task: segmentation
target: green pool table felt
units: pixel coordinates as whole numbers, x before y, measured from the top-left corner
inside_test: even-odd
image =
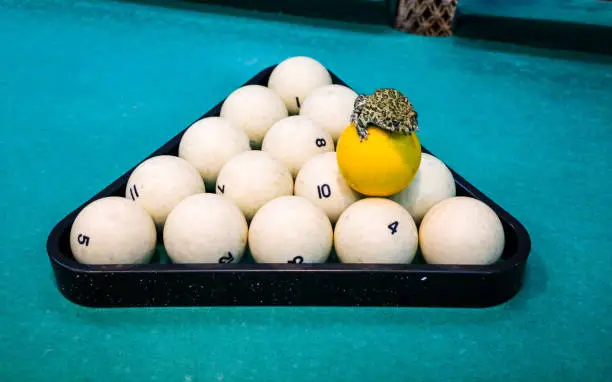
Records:
[[[203,6],[197,10],[115,1],[0,1],[0,142],[2,193],[0,200],[4,266],[0,272],[0,381],[228,381],[249,380],[282,381],[320,380],[331,381],[527,381],[603,381],[612,378],[612,238],[611,189],[612,147],[612,59],[602,57],[508,47],[491,43],[411,36],[380,25],[364,26]],[[419,112],[422,144],[524,223],[533,241],[524,288],[508,303],[487,309],[230,307],[130,309],[90,309],[71,304],[56,290],[45,248],[48,232],[59,219],[131,167],[260,70],[295,54],[316,57],[360,93],[388,86],[398,88],[410,97]]]

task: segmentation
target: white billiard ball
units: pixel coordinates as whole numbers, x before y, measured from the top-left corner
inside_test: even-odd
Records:
[[[452,173],[442,161],[432,155],[422,152],[420,165],[415,177],[407,187],[389,198],[404,206],[411,214],[418,225],[429,209],[442,200],[452,197],[456,195],[456,188],[454,179]]]
[[[157,235],[156,227],[152,219],[141,205],[122,197],[112,196],[98,199],[84,207],[78,214],[72,225],[70,233],[70,245],[72,253],[77,261],[84,264],[139,264],[149,262],[155,250]]]
[[[294,194],[308,199],[316,205],[323,209],[332,223],[335,223],[342,212],[351,204],[362,198],[362,195],[353,190],[346,182],[339,169],[335,152],[321,153],[309,160],[301,169],[296,177],[294,189]]]
[[[306,116],[325,128],[336,142],[341,134],[350,125],[350,117],[353,111],[355,99],[358,97],[357,93],[345,86],[337,84],[332,84],[317,88],[311,92],[304,102],[300,110],[300,115]]]
[[[332,247],[333,231],[330,221],[322,210],[305,198],[297,196],[282,196],[267,203],[258,211],[251,222],[249,230],[249,247],[255,261],[261,263],[324,263],[328,258]]]
[[[211,190],[215,188],[216,180],[218,173],[223,165],[236,154],[245,151],[250,150],[250,145],[249,138],[245,131],[227,119],[222,117],[208,117],[200,120],[191,125],[185,132],[181,138],[178,151],[178,156],[186,160],[199,171],[205,182],[206,188]]]
[[[283,101],[277,93],[271,89],[261,85],[247,85],[234,90],[224,101],[220,112],[220,116],[228,119],[238,127],[243,129],[249,137],[250,141],[250,145],[252,149],[260,149],[262,140],[269,128],[277,121],[288,116],[288,111]]]
[[[269,78],[268,87],[278,93],[284,102],[290,114],[294,115],[299,113],[300,107],[313,90],[319,87],[331,84],[332,80],[331,76],[327,69],[318,61],[310,57],[302,56],[296,56],[284,60],[275,67]]]
[[[235,203],[249,221],[261,206],[273,199],[280,196],[293,194],[293,177],[285,164],[278,160],[271,157],[266,151],[251,150],[238,154],[228,161],[222,168],[217,179],[216,193],[227,197]]]
[[[225,197],[210,193],[193,195],[185,199],[176,206],[168,216],[163,233],[164,245],[170,259],[175,263],[235,263],[240,261],[245,251],[248,235],[248,228],[246,219],[238,207]]]
[[[262,150],[268,152],[272,157],[281,161],[289,168],[293,177],[295,177],[300,169],[308,160],[316,155],[321,153],[334,151],[334,143],[329,133],[320,126],[308,118],[296,115],[285,118],[275,123],[268,131],[263,141]]]
[[[407,210],[397,203],[385,198],[364,198],[352,204],[342,213],[335,226],[334,239],[334,244],[339,260],[344,263],[404,264],[413,262],[418,246],[418,234],[416,224]]]
[[[166,155],[160,155],[149,158],[137,166],[131,174],[128,180],[125,193],[126,197],[141,205],[152,217],[158,228],[162,228],[168,214],[174,206],[188,196],[205,192],[205,184],[198,170],[185,160],[176,156]]]
[[[433,264],[453,264],[486,265],[494,263],[501,257],[505,244],[505,238],[502,224],[496,213],[485,203],[474,198],[462,196],[457,196],[440,201],[430,209],[422,220],[419,231],[419,238],[421,251],[426,262]]]

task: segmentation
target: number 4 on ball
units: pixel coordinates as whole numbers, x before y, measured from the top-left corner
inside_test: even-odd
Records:
[[[397,228],[399,224],[398,221],[395,221],[393,222],[387,226],[389,230],[390,230],[392,235],[393,235],[397,232]]]

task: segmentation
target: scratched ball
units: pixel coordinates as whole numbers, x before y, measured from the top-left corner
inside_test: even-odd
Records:
[[[164,245],[170,259],[175,263],[235,263],[240,261],[245,251],[248,235],[248,228],[246,219],[238,207],[225,197],[210,193],[193,195],[185,199],[174,208],[168,216],[163,233]]]
[[[235,156],[223,166],[217,179],[216,193],[227,197],[237,205],[249,222],[260,207],[274,198],[285,195],[292,195],[294,183],[290,171],[284,163],[272,157],[267,152],[256,150],[242,152]]]
[[[332,223],[335,223],[342,212],[350,205],[361,198],[361,195],[349,187],[341,174],[338,166],[335,152],[330,152],[317,155],[308,161],[300,170],[295,181],[295,195],[305,197],[318,206],[322,208],[329,218]]]
[[[260,85],[247,85],[234,90],[224,101],[220,112],[220,116],[229,120],[235,125],[243,129],[249,137],[251,149],[260,149],[262,140],[269,128],[277,121],[288,116],[288,111],[283,101],[277,93],[267,87]]]
[[[321,153],[330,152],[334,152],[334,143],[329,133],[319,125],[307,117],[299,116],[290,116],[279,121],[273,125],[267,133],[263,141],[262,150],[268,152],[272,157],[281,161],[288,167],[294,178],[306,162],[313,157]]]
[[[389,199],[375,197],[362,199],[350,205],[342,214],[336,223],[334,235],[334,247],[340,261],[344,263],[399,264],[411,263],[415,257],[418,246],[418,237],[417,226],[409,212],[399,204]]]
[[[183,199],[191,195],[205,192],[205,184],[198,170],[184,159],[170,155],[160,155],[147,159],[137,166],[129,177],[124,195],[144,207],[154,220],[158,228],[163,228],[167,215]]]
[[[249,247],[255,261],[262,263],[324,263],[328,258],[332,247],[333,233],[332,225],[323,210],[315,205],[305,198],[297,196],[282,196],[267,203],[258,211],[251,222],[249,230]]]
[[[77,261],[84,264],[137,264],[149,262],[154,252],[157,238],[157,232],[153,220],[143,207],[132,201],[122,197],[113,196],[98,199],[87,205],[80,211],[71,227],[70,236],[70,245],[72,253]]]
[[[296,56],[287,59],[278,64],[272,72],[269,78],[268,87],[276,92],[283,100],[290,114],[294,115],[299,113],[301,106],[312,91],[319,87],[332,84],[332,78],[328,71],[320,62],[313,58],[304,56]]]

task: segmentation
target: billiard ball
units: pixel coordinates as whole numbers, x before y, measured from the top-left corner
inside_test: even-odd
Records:
[[[249,138],[245,131],[227,119],[222,117],[208,117],[200,120],[191,125],[185,132],[181,138],[178,151],[178,156],[186,160],[199,171],[205,182],[206,189],[211,190],[215,188],[216,180],[218,173],[223,165],[236,154],[245,151],[250,150]]]
[[[309,96],[304,101],[300,110],[300,114],[311,119],[326,129],[331,135],[336,143],[339,137],[344,130],[350,123],[350,117],[352,113],[357,93],[345,86],[336,84],[332,84],[317,88],[311,92]]]
[[[267,152],[256,150],[243,152],[233,157],[221,168],[217,180],[216,193],[227,197],[233,201],[243,213],[249,222],[259,208],[274,198],[285,195],[292,195],[294,183],[290,171],[284,163],[271,157]]]
[[[371,197],[386,197],[396,194],[409,185],[418,170],[421,158],[421,145],[417,134],[404,134],[393,132],[374,126],[368,128],[367,139],[362,139],[359,135],[355,126],[351,123],[341,134],[336,147],[337,158],[340,170],[350,187],[363,195]]]
[[[275,123],[269,130],[264,138],[262,145],[262,151],[268,152],[272,157],[281,161],[289,168],[293,177],[295,177],[300,169],[309,159],[318,154],[325,152],[330,152],[334,151],[334,143],[329,133],[315,122],[306,117],[297,115],[285,118]]]
[[[334,239],[334,247],[340,261],[345,263],[407,264],[412,262],[418,247],[418,234],[416,224],[407,210],[397,203],[387,198],[372,197],[362,199],[350,205],[340,216],[335,226]]]
[[[238,207],[225,197],[210,193],[189,196],[178,204],[169,214],[163,232],[164,245],[170,259],[175,263],[235,263],[240,261],[245,251],[248,235],[248,228],[246,219]]]
[[[250,225],[249,232],[249,247],[255,261],[261,263],[324,263],[329,256],[332,247],[333,231],[330,221],[322,210],[305,198],[297,196],[282,196],[272,200],[264,205],[255,215]]]
[[[418,171],[409,185],[397,194],[391,196],[390,198],[404,206],[411,214],[418,225],[429,209],[438,202],[456,195],[456,188],[454,179],[452,173],[442,161],[432,155],[425,153],[421,153],[421,159]]]
[[[486,265],[494,263],[501,257],[505,243],[505,238],[502,224],[496,213],[485,203],[474,198],[463,196],[455,196],[441,201],[432,207],[426,214],[421,223],[419,231],[419,239],[421,251],[426,262],[433,264],[453,264]]]
[[[205,192],[205,184],[198,170],[184,159],[170,155],[160,155],[149,158],[136,167],[129,177],[126,188],[125,196],[139,204],[151,215],[158,228],[162,228],[168,214],[181,200],[191,195]]]
[[[277,121],[288,116],[288,111],[283,101],[277,93],[270,88],[260,85],[246,85],[235,90],[226,98],[221,107],[220,116],[226,118],[245,131],[249,137],[250,141],[250,145],[252,149],[260,149],[262,141],[268,129]]]
[[[308,199],[316,205],[322,208],[332,223],[335,223],[342,212],[350,205],[362,197],[359,193],[350,188],[340,173],[338,166],[335,152],[329,152],[320,154],[312,158],[302,167],[297,176],[295,181],[294,194]]]
[[[332,80],[331,76],[328,71],[320,62],[313,58],[304,56],[295,56],[284,60],[277,65],[272,72],[269,78],[268,87],[278,93],[285,104],[287,109],[291,115],[298,114],[301,106],[305,100],[313,90],[319,87],[331,84]]]
[[[74,257],[79,262],[85,264],[139,264],[149,262],[155,250],[157,234],[154,222],[145,209],[140,205],[123,197],[111,196],[98,199],[85,206],[77,215],[71,227],[70,234],[70,247]]]

